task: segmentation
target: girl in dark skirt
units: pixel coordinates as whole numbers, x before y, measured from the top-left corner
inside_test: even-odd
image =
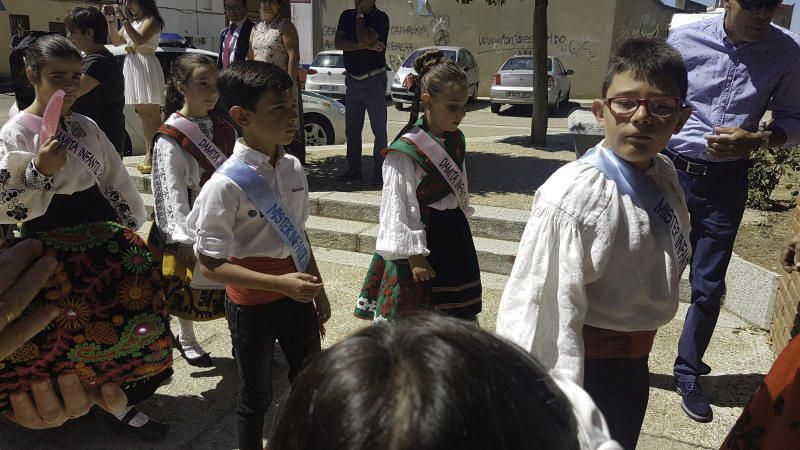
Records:
[[[383,177],[384,183],[376,249],[354,312],[357,317],[374,321],[391,320],[401,315],[421,310],[436,311],[468,320],[475,320],[482,307],[482,291],[477,257],[467,219],[475,211],[470,207],[465,168],[465,140],[458,128],[466,113],[468,85],[465,72],[440,51],[432,50],[419,57],[413,66],[419,75],[409,75],[405,81],[406,88],[415,93],[410,121],[384,153]],[[421,109],[425,116],[417,118]]]

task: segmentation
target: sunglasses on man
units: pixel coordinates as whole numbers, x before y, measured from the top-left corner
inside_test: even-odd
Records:
[[[752,13],[765,11],[766,12],[773,12],[782,2],[782,0],[774,0],[768,1],[760,0],[730,0],[735,1],[739,4],[741,8],[747,11]]]

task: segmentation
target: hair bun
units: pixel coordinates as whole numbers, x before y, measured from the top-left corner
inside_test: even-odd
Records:
[[[414,69],[420,78],[433,67],[441,63],[447,59],[442,51],[437,49],[429,49],[414,62]]]

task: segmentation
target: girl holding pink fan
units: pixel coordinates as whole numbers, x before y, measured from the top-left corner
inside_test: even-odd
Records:
[[[81,77],[81,57],[77,49],[64,37],[53,35],[40,38],[28,47],[25,57],[27,78],[37,94],[31,105],[11,118],[0,131],[0,224],[21,224],[25,234],[96,221],[115,221],[136,230],[146,219],[143,203],[113,145],[94,122],[85,116],[71,112],[69,108],[75,100]],[[57,103],[62,97],[63,103],[59,109]],[[53,136],[42,139],[42,133]],[[52,98],[53,103],[45,115]]]
[[[146,219],[143,202],[114,147],[95,122],[85,116],[69,111],[80,85],[82,64],[80,53],[66,38],[58,35],[49,35],[38,39],[27,48],[25,56],[27,78],[36,94],[32,104],[11,118],[0,130],[0,224],[21,224],[22,234],[26,235],[93,222],[115,221],[136,231]],[[167,434],[168,426],[152,419],[130,406],[114,420],[110,419],[115,428],[131,432],[142,438],[155,439]],[[130,405],[136,404],[154,392],[158,383],[126,392]]]

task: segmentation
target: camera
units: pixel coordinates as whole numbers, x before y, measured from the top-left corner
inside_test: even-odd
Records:
[[[103,8],[103,14],[107,16],[115,16],[115,10],[114,5],[104,5]]]

